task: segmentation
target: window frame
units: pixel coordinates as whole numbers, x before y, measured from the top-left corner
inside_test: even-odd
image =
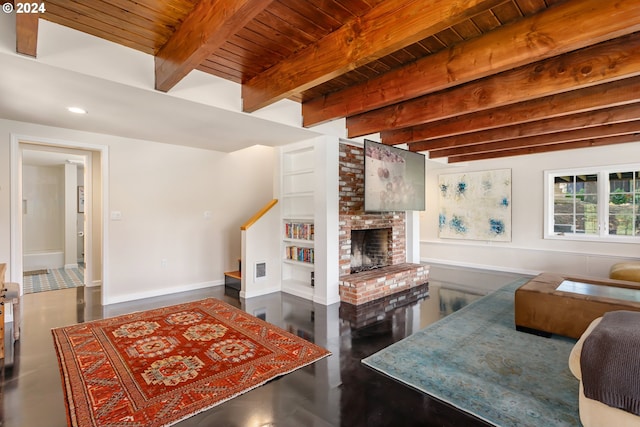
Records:
[[[611,193],[609,177],[610,173],[629,172],[640,172],[640,163],[576,168],[548,170],[544,170],[544,239],[623,243],[640,243],[640,236],[609,235],[609,202]],[[597,200],[598,234],[580,234],[570,233],[566,234],[553,231],[554,223],[554,179],[558,176],[574,176],[577,175],[597,175]]]

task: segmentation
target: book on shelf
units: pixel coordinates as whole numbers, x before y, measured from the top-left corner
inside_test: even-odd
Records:
[[[286,258],[292,260],[314,264],[314,248],[291,246],[286,246]]]
[[[285,225],[285,236],[290,239],[309,240],[314,240],[314,223],[298,222],[286,222]]]

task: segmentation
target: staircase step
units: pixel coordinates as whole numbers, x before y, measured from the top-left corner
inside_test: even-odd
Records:
[[[231,272],[225,272],[224,275],[235,279],[240,280],[241,278],[241,271],[233,271]]]
[[[224,273],[225,279],[225,287],[227,288],[231,288],[235,290],[240,291],[241,289],[241,272],[239,271],[234,271],[232,272],[228,272]]]

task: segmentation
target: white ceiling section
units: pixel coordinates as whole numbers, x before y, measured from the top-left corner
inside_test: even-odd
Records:
[[[240,112],[240,86],[196,71],[167,94],[153,90],[153,57],[40,19],[37,60],[15,54],[15,24],[13,15],[0,14],[0,118],[165,143],[226,152],[231,152],[255,145],[277,146],[317,136],[318,133],[301,127],[300,104],[285,100],[252,115]],[[66,108],[70,106],[81,106],[89,112],[85,115],[70,114]]]

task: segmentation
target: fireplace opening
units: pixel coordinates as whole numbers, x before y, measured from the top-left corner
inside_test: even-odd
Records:
[[[390,227],[381,229],[351,230],[351,274],[380,268],[389,265],[390,256],[389,255],[389,238],[391,231]]]

